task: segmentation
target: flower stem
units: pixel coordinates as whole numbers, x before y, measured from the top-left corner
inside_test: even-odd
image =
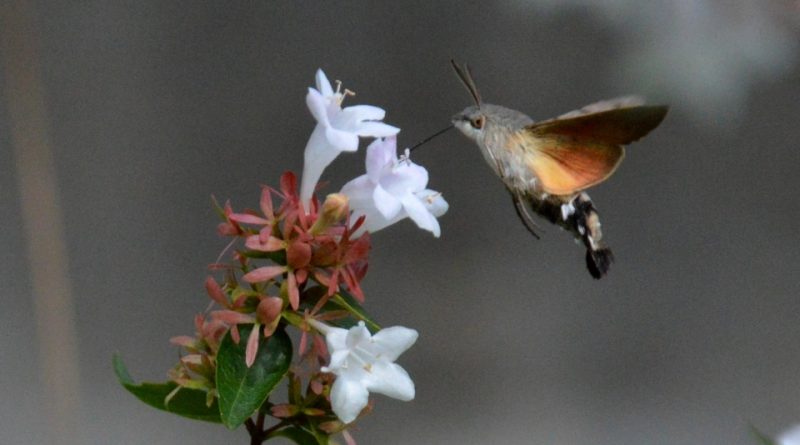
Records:
[[[260,445],[267,440],[271,438],[271,435],[286,425],[286,421],[281,421],[274,425],[264,430],[264,425],[266,413],[260,410],[255,421],[251,418],[245,421],[245,425],[251,438],[250,445]]]
[[[271,434],[275,433],[278,430],[286,425],[287,424],[283,421],[282,421],[263,431],[264,435],[264,440],[270,438]]]
[[[260,430],[252,419],[248,419],[245,421],[245,425],[249,434],[251,438],[250,445],[261,445],[263,442],[262,435]]]
[[[253,422],[252,418],[246,420],[245,423],[247,429],[251,437],[250,445],[260,445],[266,440],[267,436],[267,431],[264,431],[263,427],[264,427],[265,414],[263,411],[259,411],[256,422]]]

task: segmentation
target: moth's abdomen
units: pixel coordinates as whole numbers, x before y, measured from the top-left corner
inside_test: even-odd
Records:
[[[556,224],[569,231],[584,244],[587,250],[585,257],[587,268],[594,279],[599,279],[606,275],[614,259],[613,252],[604,244],[599,215],[588,194],[580,193],[572,199],[560,197],[551,197],[543,200],[529,195],[529,202],[532,209],[552,223]]]

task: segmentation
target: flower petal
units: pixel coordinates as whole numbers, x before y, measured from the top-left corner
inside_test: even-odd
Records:
[[[401,199],[404,208],[412,220],[421,228],[432,232],[434,236],[438,238],[440,235],[440,227],[436,218],[429,211],[418,197],[411,193],[406,193]]]
[[[302,179],[300,193],[300,198],[306,209],[324,169],[340,154],[340,150],[330,144],[326,137],[326,127],[322,125],[317,125],[313,131],[306,146],[304,154],[304,162]]]
[[[307,322],[324,335],[328,346],[329,350],[334,351],[344,349],[346,348],[347,329],[335,327],[323,323],[316,320],[311,319]]]
[[[346,183],[339,192],[348,197],[348,203],[351,209],[363,208],[372,206],[373,198],[373,190],[375,185],[370,180],[367,175],[362,175]]]
[[[366,169],[368,177],[373,183],[377,184],[384,173],[386,168],[390,166],[397,160],[396,151],[396,137],[389,137],[384,139],[377,139],[370,144],[367,148],[366,159]]]
[[[341,130],[331,127],[325,127],[325,137],[329,144],[340,151],[348,151],[353,152],[358,149],[359,138],[357,134],[350,132]]]
[[[352,349],[357,347],[364,343],[369,341],[371,337],[369,330],[365,327],[365,323],[363,321],[359,321],[358,325],[352,327],[347,331],[346,344],[346,348]]]
[[[800,425],[795,425],[795,426],[784,432],[777,438],[776,445],[800,445]]]
[[[372,121],[374,116],[381,116],[377,120],[383,119],[384,111],[378,107],[363,105],[356,106],[346,107],[330,114],[330,120],[331,126],[344,131],[351,132],[356,132],[360,125],[365,121]]]
[[[332,88],[331,84],[322,69],[317,69],[315,77],[315,81],[317,88],[322,95],[327,97],[329,96],[333,96],[334,92]]]
[[[393,326],[395,327],[384,328],[372,336],[371,347],[372,351],[381,358],[392,362],[415,343],[419,335],[416,330],[407,328],[402,326]]]
[[[403,203],[394,196],[388,192],[382,187],[379,185],[375,187],[373,194],[373,205],[381,214],[385,219],[390,219],[396,216],[403,207]]]
[[[348,349],[339,349],[334,351],[331,355],[330,362],[327,367],[322,367],[322,371],[325,372],[338,373],[341,368],[346,364],[347,358],[349,358],[350,353]]]
[[[368,121],[357,124],[352,131],[362,137],[387,137],[395,135],[400,132],[400,128],[380,122]]]
[[[373,208],[374,209],[364,209],[354,210],[352,217],[359,218],[357,217],[365,216],[364,224],[356,231],[351,235],[354,237],[362,236],[364,232],[374,233],[387,227],[407,217],[408,216],[405,211],[401,211],[394,217],[390,219],[385,218],[380,212]]]
[[[380,183],[388,191],[399,198],[402,195],[408,192],[420,192],[424,190],[428,182],[428,173],[426,169],[409,161],[405,161],[394,166],[390,173],[385,175],[381,178]]]
[[[306,98],[306,103],[312,115],[319,124],[326,126],[330,126],[325,100],[320,92],[312,88],[309,88]]]
[[[449,210],[449,205],[440,192],[426,188],[425,191],[414,193],[420,198],[427,209],[437,218],[442,216]]]
[[[381,360],[372,365],[366,379],[366,387],[368,391],[379,393],[402,401],[409,401],[414,399],[415,395],[415,387],[413,382],[407,372],[400,366],[394,363]]]
[[[343,108],[342,112],[350,119],[357,121],[376,121],[383,120],[385,116],[385,110],[379,107],[370,105],[355,105]]]
[[[344,376],[338,376],[334,382],[331,389],[331,404],[333,411],[342,422],[346,424],[355,420],[368,402],[369,392],[359,380],[348,378]]]

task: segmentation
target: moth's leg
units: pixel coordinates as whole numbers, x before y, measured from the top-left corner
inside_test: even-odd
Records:
[[[517,215],[529,232],[537,239],[541,239],[535,230],[542,230],[534,221],[522,196],[515,192],[511,192],[512,199]]]

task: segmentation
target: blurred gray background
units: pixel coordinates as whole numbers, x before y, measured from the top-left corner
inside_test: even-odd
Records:
[[[0,278],[3,308],[0,312],[0,443],[133,444],[247,443],[246,432],[183,419],[145,406],[118,385],[110,367],[112,353],[121,352],[135,379],[162,380],[178,356],[168,337],[193,333],[192,317],[208,305],[202,282],[226,241],[217,237],[210,195],[232,200],[237,208],[257,206],[260,183],[275,184],[283,170],[301,170],[303,149],[314,123],[303,101],[318,66],[358,95],[347,103],[369,103],[388,109],[387,122],[401,127],[400,143],[407,146],[440,128],[471,100],[448,66],[451,57],[470,62],[485,100],[522,110],[538,121],[601,99],[637,92],[673,107],[664,124],[632,149],[613,179],[591,190],[617,261],[606,280],[593,281],[585,270],[582,249],[554,227],[537,243],[517,220],[508,196],[472,144],[453,131],[415,153],[414,160],[430,169],[431,188],[443,191],[451,206],[437,240],[408,221],[374,235],[370,271],[364,283],[368,310],[384,325],[402,324],[420,330],[420,341],[399,360],[417,382],[417,400],[407,404],[377,396],[374,412],[353,431],[360,444],[475,444],[618,445],[751,444],[749,422],[773,434],[800,421],[800,205],[799,200],[800,3],[788,0],[548,1],[285,2],[37,1],[10,0],[1,6],[4,39],[0,96]],[[324,174],[331,192],[363,171],[363,150],[339,158]]]

